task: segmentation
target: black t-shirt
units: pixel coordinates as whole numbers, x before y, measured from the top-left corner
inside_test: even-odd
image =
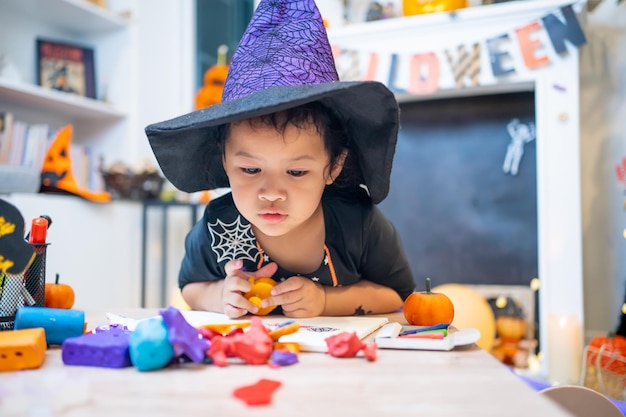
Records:
[[[373,203],[361,201],[349,201],[324,195],[322,204],[325,226],[326,255],[319,268],[311,274],[285,270],[279,265],[273,279],[279,282],[295,275],[307,277],[324,285],[334,286],[332,272],[334,268],[337,285],[343,286],[353,284],[361,280],[367,280],[392,288],[404,299],[413,292],[415,286],[410,268],[399,237],[393,225]],[[192,228],[185,240],[186,251],[179,274],[180,289],[190,282],[215,281],[226,277],[224,265],[232,259],[241,259],[246,270],[253,271],[271,261],[258,245],[250,224],[237,210],[229,193],[210,202],[206,208],[202,219]]]

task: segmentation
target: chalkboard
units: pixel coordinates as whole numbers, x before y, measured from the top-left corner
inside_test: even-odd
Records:
[[[431,277],[435,285],[446,283],[508,285],[527,285],[538,274],[537,189],[534,100],[534,94],[529,92],[415,102],[401,104],[401,127],[392,171],[390,195],[379,206],[395,225],[402,238],[418,288],[423,287],[424,277]],[[504,162],[509,150],[518,151],[519,163]],[[526,129],[521,131],[509,131],[509,127]]]

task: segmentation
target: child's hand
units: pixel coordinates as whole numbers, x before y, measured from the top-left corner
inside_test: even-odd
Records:
[[[284,314],[288,317],[312,317],[321,315],[324,311],[326,299],[325,292],[322,285],[304,277],[294,276],[275,286],[271,292],[272,296],[266,299],[261,303],[261,307],[267,307],[271,305],[281,305]]]
[[[246,272],[241,270],[243,264],[241,260],[236,259],[228,262],[225,266],[226,275],[222,291],[222,306],[224,313],[230,318],[238,318],[249,313],[255,314],[258,310],[258,307],[245,298],[244,294],[252,289],[252,285],[248,279],[251,276],[258,277],[271,276],[277,271],[277,265],[271,262],[255,272]]]

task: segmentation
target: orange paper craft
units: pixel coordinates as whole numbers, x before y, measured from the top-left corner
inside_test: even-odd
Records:
[[[58,132],[49,149],[44,160],[41,176],[41,191],[54,193],[63,192],[73,194],[91,201],[98,202],[107,202],[111,201],[111,197],[110,193],[103,191],[92,191],[80,186],[77,182],[72,171],[72,164],[70,156],[70,146],[73,132],[72,125],[67,125]]]

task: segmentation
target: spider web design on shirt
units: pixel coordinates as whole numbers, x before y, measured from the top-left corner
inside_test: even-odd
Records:
[[[259,254],[256,244],[256,240],[252,232],[250,224],[243,224],[241,220],[241,216],[237,216],[236,220],[231,223],[225,223],[218,219],[215,223],[209,223],[208,227],[212,240],[212,251],[216,254],[218,263],[224,261],[229,261],[233,259],[249,260],[256,263]]]
[[[259,5],[235,52],[224,87],[223,101],[228,101],[243,97],[272,86],[291,86],[315,84],[338,81],[338,77],[331,50],[321,16],[313,0],[264,0]]]

